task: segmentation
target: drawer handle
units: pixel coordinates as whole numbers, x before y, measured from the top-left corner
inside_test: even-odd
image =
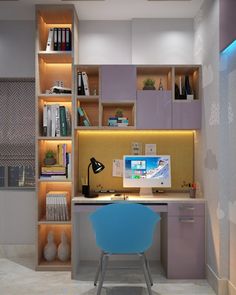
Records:
[[[195,222],[194,218],[179,218],[179,222],[184,223],[194,223]]]
[[[194,211],[195,209],[195,207],[186,205],[183,205],[178,207],[180,208],[178,209],[183,210],[189,210]]]

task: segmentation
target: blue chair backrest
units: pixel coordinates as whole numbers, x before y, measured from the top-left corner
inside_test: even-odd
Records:
[[[116,254],[122,254],[139,253],[144,252],[152,245],[153,235],[156,223],[160,220],[160,215],[155,213],[149,208],[143,205],[134,203],[122,202],[103,206],[90,215],[90,219],[95,233],[97,245],[105,252]]]

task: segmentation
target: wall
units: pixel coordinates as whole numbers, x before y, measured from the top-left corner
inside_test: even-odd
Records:
[[[196,177],[202,185],[204,194],[207,200],[207,275],[209,281],[217,293],[221,295],[228,294],[227,286],[229,277],[235,282],[235,272],[232,267],[235,263],[235,252],[232,248],[235,244],[235,236],[231,231],[236,228],[234,223],[229,224],[230,210],[232,214],[233,208],[234,191],[233,189],[235,170],[235,162],[232,150],[235,143],[232,129],[234,120],[233,105],[229,102],[235,92],[235,83],[229,73],[223,77],[219,75],[220,64],[219,59],[219,0],[211,0],[205,1],[195,20],[195,29],[194,54],[195,62],[203,64],[203,101],[202,132],[197,134],[197,154],[200,164],[196,166]],[[231,92],[231,96],[227,96],[224,88],[226,84]],[[226,77],[230,80],[226,83]]]
[[[236,179],[236,170],[235,166],[236,160],[235,150],[236,142],[236,137],[235,133],[236,123],[235,113],[236,107],[235,94],[236,86],[236,45],[229,50],[221,55],[220,88],[220,107],[221,133],[222,157],[222,198],[224,201],[225,207],[221,206],[222,214],[221,218],[226,224],[227,228],[223,228],[228,231],[228,235],[229,241],[227,255],[228,253],[228,259],[229,265],[228,269],[229,289],[228,294],[236,294],[236,219],[236,189],[235,185]]]
[[[0,21],[0,77],[6,77],[10,78],[19,77],[24,77],[26,78],[35,76],[34,70],[34,66],[35,30],[35,25],[33,21]]]
[[[79,28],[79,58],[80,64],[130,64],[132,59],[131,56],[131,21],[80,21]]]
[[[132,63],[135,64],[193,64],[193,19],[136,19],[132,21]]]
[[[0,245],[9,244],[34,244],[35,234],[35,191],[26,191],[8,190],[6,191],[0,191]]]
[[[136,19],[131,21],[81,21],[79,33],[80,44],[79,49],[79,59],[81,64],[125,64],[129,63],[136,64],[193,64],[193,19]]]

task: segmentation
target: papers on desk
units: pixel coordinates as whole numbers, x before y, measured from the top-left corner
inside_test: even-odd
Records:
[[[112,176],[115,177],[123,177],[123,160],[118,159],[114,159],[113,162]]]

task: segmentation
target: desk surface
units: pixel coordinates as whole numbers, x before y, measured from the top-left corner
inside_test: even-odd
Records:
[[[102,203],[107,203],[121,201],[133,202],[152,203],[156,203],[163,202],[167,203],[178,202],[196,202],[198,203],[203,202],[203,203],[207,200],[200,198],[196,198],[194,199],[189,197],[189,193],[162,193],[154,194],[154,196],[141,196],[137,194],[127,193],[123,193],[118,197],[114,195],[116,194],[100,194],[99,197],[95,198],[86,198],[82,195],[77,196],[72,199],[72,204],[75,203],[82,203],[80,204],[87,203],[95,204]]]

